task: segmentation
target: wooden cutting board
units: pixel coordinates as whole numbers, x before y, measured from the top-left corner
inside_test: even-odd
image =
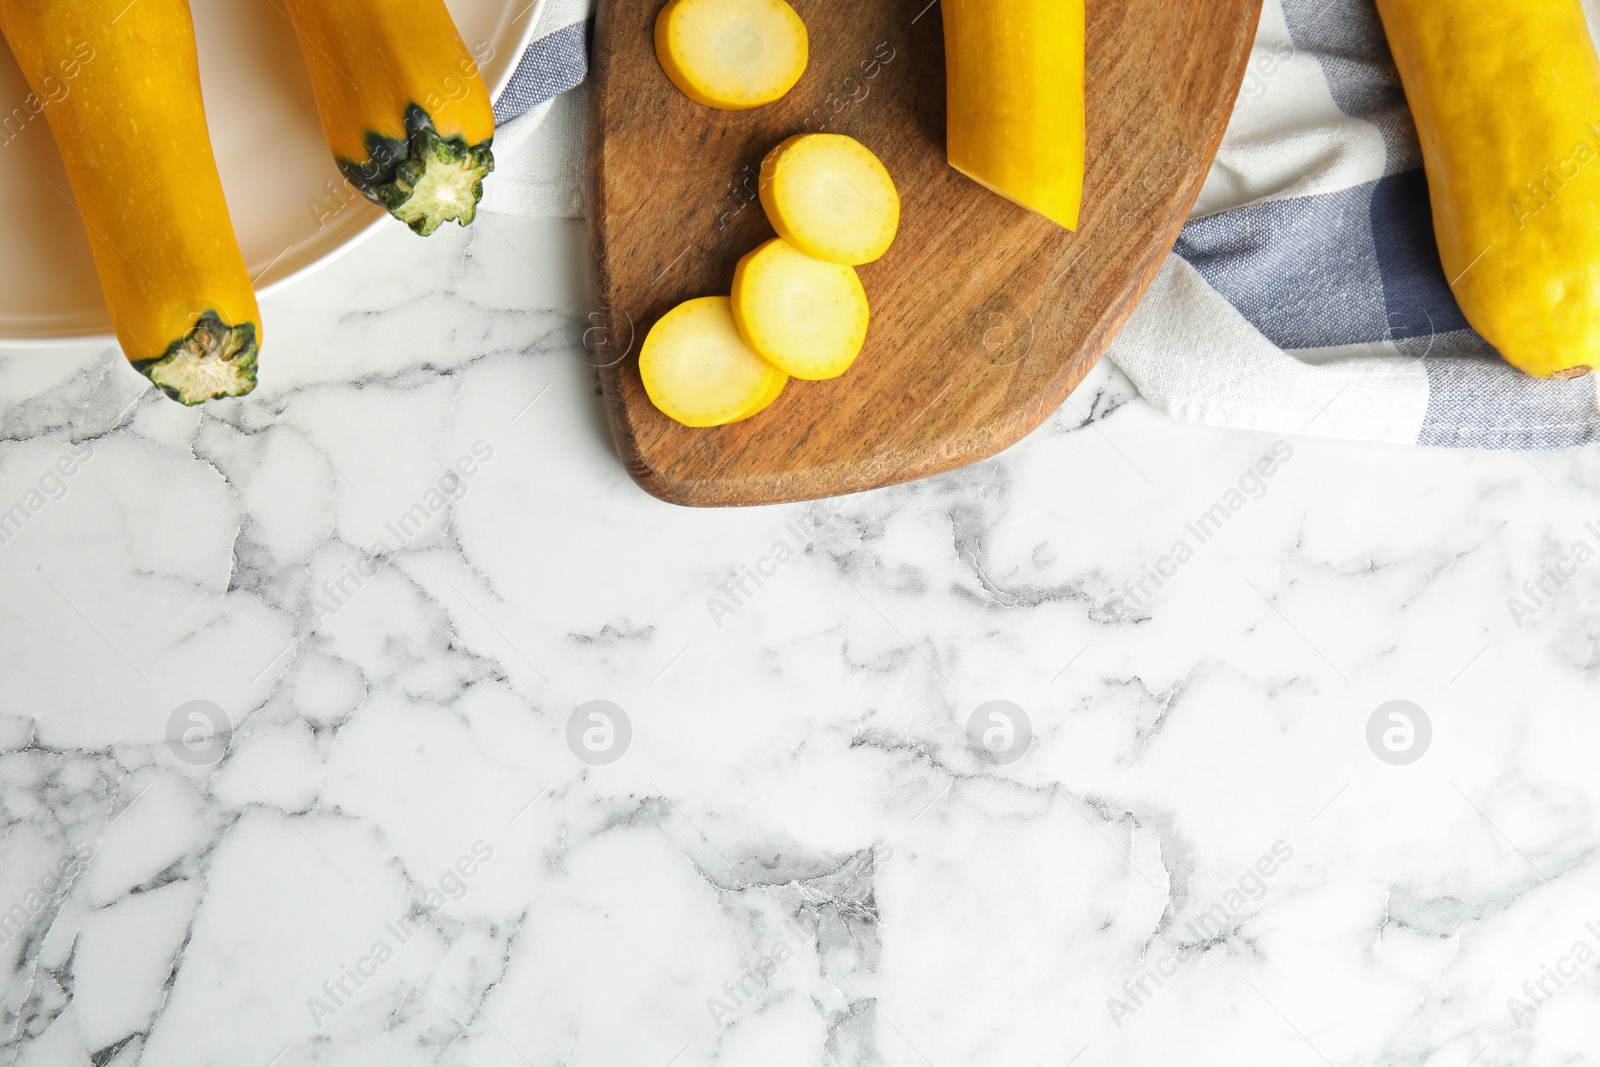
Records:
[[[1088,165],[1082,225],[1071,233],[982,189],[946,165],[944,47],[939,0],[791,0],[810,30],[811,65],[792,93],[772,106],[728,113],[693,104],[671,85],[654,56],[652,32],[662,0],[599,0],[589,93],[589,219],[596,309],[588,335],[618,452],[637,483],[660,499],[691,506],[751,505],[828,497],[933,475],[987,458],[1026,435],[1054,412],[1106,349],[1170,250],[1208,172],[1246,68],[1262,0],[1087,0]],[[848,374],[831,382],[793,382],[765,413],[729,427],[689,430],[652,407],[637,373],[638,350],[654,321],[683,299],[728,293],[737,259],[773,234],[757,199],[757,175],[764,153],[784,138],[801,131],[848,133],[880,155],[896,182],[904,204],[898,242],[882,260],[859,269],[874,315],[866,348]]]

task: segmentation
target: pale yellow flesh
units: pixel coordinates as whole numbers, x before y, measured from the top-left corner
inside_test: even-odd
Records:
[[[639,369],[644,386],[653,404],[666,415],[685,426],[710,427],[736,422],[756,414],[777,399],[788,379],[783,372],[754,353],[742,340],[734,323],[729,297],[708,297],[687,301],[667,313],[651,330],[641,350]]]
[[[736,268],[731,299],[734,318],[743,339],[758,355],[795,378],[824,381],[844,374],[854,362],[866,341],[870,314],[866,295],[854,267],[818,260],[800,253],[781,238],[775,238],[745,256]]]
[[[852,265],[866,264],[880,258],[894,241],[899,226],[900,202],[893,180],[880,160],[858,141],[840,134],[813,134],[791,137],[772,151],[763,162],[759,196],[777,234],[804,254],[831,262]]]
[[[783,97],[798,81],[808,64],[809,43],[805,23],[784,0],[671,0],[658,16],[655,31],[656,54],[668,78],[686,95],[700,104],[729,111],[759,107]]]
[[[1446,277],[1468,322],[1513,365],[1535,377],[1571,378],[1600,368],[1600,68],[1580,0],[1379,0],[1378,7],[1418,128],[1428,177],[1436,236]]]

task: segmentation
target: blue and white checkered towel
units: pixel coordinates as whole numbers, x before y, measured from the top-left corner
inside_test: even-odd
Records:
[[[1505,365],[1467,324],[1449,290],[1436,250],[1419,142],[1372,0],[1267,0],[1250,67],[1225,140],[1191,219],[1154,285],[1109,353],[1149,401],[1179,418],[1211,424],[1425,445],[1511,449],[1560,449],[1600,438],[1596,375],[1564,382],[1534,380]]]

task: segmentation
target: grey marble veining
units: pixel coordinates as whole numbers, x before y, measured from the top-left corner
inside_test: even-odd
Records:
[[[671,1065],[1565,1064],[1600,1060],[1600,862],[1596,638],[1600,633],[1600,460],[1594,450],[1538,456],[1414,450],[1206,429],[1159,418],[1111,370],[1098,371],[1046,426],[1003,456],[956,474],[825,504],[700,513],[655,502],[631,485],[612,454],[581,341],[587,305],[580,224],[486,216],[475,232],[384,233],[267,305],[262,384],[251,398],[191,411],[148,392],[114,352],[94,348],[0,353],[0,515],[21,504],[0,549],[0,1062],[21,1065]]]

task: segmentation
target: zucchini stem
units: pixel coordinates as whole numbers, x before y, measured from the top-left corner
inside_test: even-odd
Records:
[[[193,327],[170,345],[161,357],[133,362],[134,367],[146,376],[169,397],[191,407],[211,399],[244,395],[253,390],[257,383],[258,340],[256,326],[248,322],[235,326],[225,325],[213,310],[200,315]]]
[[[353,186],[422,236],[430,235],[443,223],[453,220],[464,226],[474,221],[482,193],[482,181],[494,168],[490,139],[469,146],[463,136],[440,137],[428,112],[414,103],[407,107],[405,121],[407,136],[403,139],[386,138],[374,133],[367,134],[368,159],[361,163],[338,159],[340,170]]]

